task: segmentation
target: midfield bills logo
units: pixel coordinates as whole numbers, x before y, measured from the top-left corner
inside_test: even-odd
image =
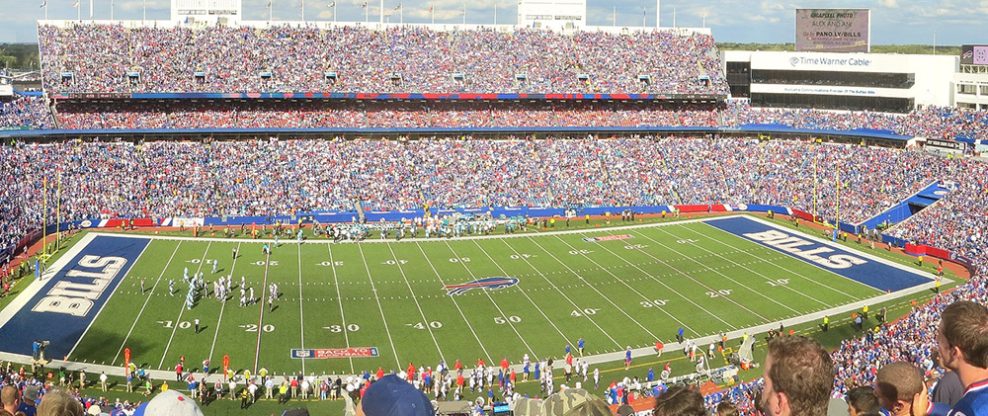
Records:
[[[353,347],[349,348],[323,349],[291,349],[291,358],[296,359],[324,359],[347,358],[367,358],[378,357],[379,353],[377,347]]]
[[[519,282],[519,279],[512,277],[490,277],[456,285],[448,285],[444,286],[450,296],[459,295],[467,292],[473,289],[496,290],[514,286]]]

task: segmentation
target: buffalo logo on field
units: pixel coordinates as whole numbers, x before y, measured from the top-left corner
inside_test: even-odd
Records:
[[[448,285],[444,286],[450,296],[460,295],[474,289],[493,290],[497,290],[514,286],[519,282],[519,279],[512,277],[492,277],[455,285]]]

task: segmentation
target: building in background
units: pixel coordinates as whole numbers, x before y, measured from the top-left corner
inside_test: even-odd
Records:
[[[981,110],[988,110],[988,45],[963,45],[960,60],[960,69],[955,75],[953,81],[953,97],[957,107],[962,108]]]
[[[586,16],[586,0],[519,0],[518,5],[518,14],[517,23],[518,27],[541,28],[560,30],[573,30],[585,27],[587,23]]]
[[[196,23],[218,24],[225,25],[239,22],[242,18],[242,0],[171,0],[171,19],[173,22]]]
[[[888,112],[907,112],[919,106],[952,106],[954,101],[951,92],[951,80],[957,72],[959,61],[957,56],[844,53],[779,52],[726,51],[723,58],[726,73],[733,97],[749,98],[754,107],[808,108],[842,110],[868,110]]]

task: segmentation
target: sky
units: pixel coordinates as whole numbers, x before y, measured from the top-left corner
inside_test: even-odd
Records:
[[[795,8],[870,8],[872,12],[872,44],[926,44],[951,45],[988,43],[988,0],[840,0],[799,2],[760,0],[661,0],[662,26],[672,26],[674,17],[678,26],[700,27],[704,24],[712,29],[715,39],[721,42],[757,43],[780,43],[793,41]],[[461,11],[466,3],[466,22],[474,24],[489,24],[494,22],[495,10],[498,24],[516,23],[517,0],[403,0],[404,18],[405,23],[427,23],[430,19],[429,6],[434,5],[436,23],[459,23],[463,19]],[[611,25],[614,11],[619,26],[641,26],[644,13],[646,25],[655,26],[655,0],[587,0],[588,25]],[[0,0],[0,42],[36,42],[35,21],[44,18],[41,0]],[[171,0],[81,0],[83,19],[89,19],[89,5],[92,1],[95,19],[109,19],[112,1],[115,19],[141,19],[146,5],[147,20],[168,20]],[[301,20],[301,0],[273,0],[273,20]],[[339,21],[364,21],[363,0],[336,0]],[[306,20],[332,20],[331,0],[308,0],[304,2]],[[76,19],[75,0],[47,0],[49,19]],[[267,0],[243,0],[244,20],[268,20]],[[385,0],[385,10],[393,10],[402,0]],[[378,12],[379,0],[371,0],[371,20]]]

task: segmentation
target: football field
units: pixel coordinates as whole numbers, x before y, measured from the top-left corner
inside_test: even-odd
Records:
[[[493,364],[505,358],[517,364],[526,353],[534,360],[564,357],[564,347],[585,339],[586,354],[620,358],[629,345],[641,355],[658,340],[674,344],[678,328],[693,339],[752,330],[761,325],[776,327],[782,320],[817,319],[824,313],[845,312],[869,300],[918,291],[931,285],[931,275],[753,217],[735,216],[662,224],[517,235],[332,244],[326,240],[281,241],[268,256],[262,253],[260,240],[213,239],[90,232],[65,255],[50,276],[36,283],[0,316],[0,340],[11,336],[52,338],[51,356],[77,362],[121,366],[128,347],[136,364],[152,369],[172,369],[183,355],[190,370],[207,358],[215,369],[227,355],[234,370],[267,368],[271,373],[355,374],[363,370],[394,369],[462,360],[468,367],[480,359]],[[204,273],[206,291],[200,291],[191,310],[185,306],[190,285],[182,278],[186,268],[189,274]],[[213,281],[231,275],[233,288],[225,302],[212,296]],[[240,304],[241,276],[256,300],[245,307]],[[29,346],[0,341],[0,351],[24,354]],[[269,304],[269,285],[277,284],[278,296]]]

